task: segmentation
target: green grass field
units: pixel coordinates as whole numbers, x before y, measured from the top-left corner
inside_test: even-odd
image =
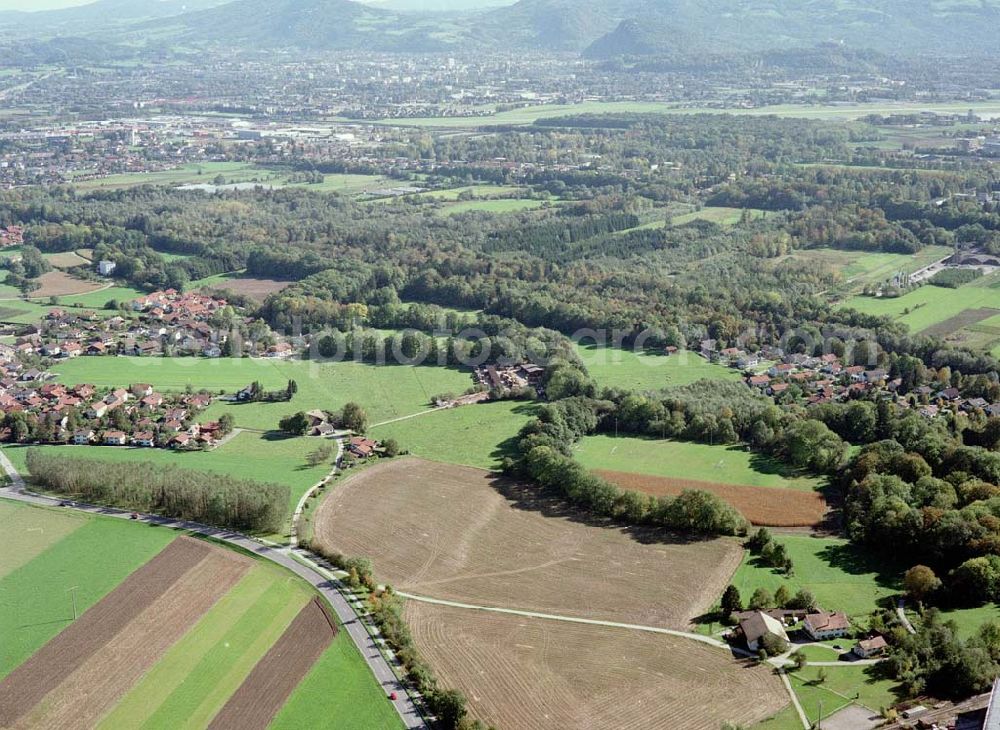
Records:
[[[738,208],[718,207],[709,206],[696,211],[673,217],[670,224],[676,226],[683,225],[698,220],[711,222],[723,226],[732,226],[740,222],[744,210]],[[764,210],[748,209],[751,220],[763,218],[766,214]]]
[[[510,199],[463,201],[450,204],[441,209],[441,214],[454,215],[475,211],[496,214],[500,214],[541,208],[544,204],[542,200],[510,198]]]
[[[815,722],[828,717],[852,703],[860,705],[877,714],[882,708],[891,706],[902,699],[893,690],[896,685],[893,681],[877,678],[871,667],[846,665],[825,668],[826,678],[821,684],[818,680],[820,668],[808,667],[789,673],[789,680],[810,722]]]
[[[60,307],[78,307],[91,309],[101,314],[105,304],[112,300],[124,303],[144,295],[146,292],[130,287],[113,286],[84,294],[62,296],[58,298]],[[47,299],[37,299],[32,301],[43,306],[47,312],[52,306]],[[105,316],[112,316],[120,313],[117,311],[104,311]]]
[[[4,549],[0,554],[0,578],[10,573],[39,555],[50,546],[86,524],[86,518],[67,512],[60,512],[53,510],[39,510],[18,503],[0,501],[0,532],[4,540]]]
[[[228,181],[244,182],[259,178],[264,180],[271,172],[243,162],[206,162],[202,163],[184,165],[174,169],[145,173],[127,173],[73,183],[75,188],[85,192],[106,189],[121,189],[145,185],[174,185],[204,183],[211,184],[216,175],[224,175]]]
[[[1000,273],[995,273],[955,289],[925,285],[898,298],[879,298],[859,296],[846,300],[843,305],[865,313],[891,317],[908,325],[913,332],[919,332],[960,314],[965,310],[986,307],[1000,308]]]
[[[898,272],[912,273],[949,255],[952,251],[948,246],[929,246],[912,255],[872,252],[847,251],[823,248],[798,251],[783,260],[821,261],[841,273],[844,279],[844,287],[853,292],[860,292],[866,284],[876,284],[886,281]]]
[[[753,730],[802,730],[802,724],[794,707],[790,703],[787,707],[772,717],[752,726]]]
[[[460,197],[464,194],[471,194],[478,198],[489,196],[515,196],[527,189],[515,186],[484,184],[438,190],[432,190],[407,196],[406,199],[431,199],[446,202],[458,202]],[[384,203],[393,199],[379,199]]]
[[[691,442],[596,435],[585,437],[575,448],[575,458],[588,469],[600,469],[739,485],[814,491],[823,484],[820,479],[804,476],[782,463],[760,454],[748,452],[739,447],[717,446]]]
[[[269,730],[299,730],[304,727],[313,730],[390,730],[401,726],[401,722],[377,684],[364,674],[367,670],[350,638],[342,632],[313,667],[269,726]]]
[[[125,385],[136,382],[146,382],[161,390],[182,390],[189,384],[214,392],[223,391],[232,393],[258,379],[266,389],[282,389],[290,378],[297,382],[299,390],[291,403],[215,404],[204,414],[207,421],[228,410],[233,413],[239,426],[264,430],[276,429],[279,418],[296,411],[323,408],[335,411],[348,401],[356,401],[366,408],[371,424],[427,410],[433,397],[444,392],[463,392],[473,384],[470,373],[462,370],[432,366],[374,365],[352,362],[330,363],[252,359],[154,358],[91,358],[81,357],[60,364],[52,369],[65,383],[89,383],[100,386]]]
[[[350,194],[357,194],[395,183],[388,178],[374,175],[352,174],[326,174],[322,183],[290,182],[287,172],[269,169],[242,162],[205,162],[188,164],[173,169],[144,173],[128,173],[75,182],[73,187],[83,192],[99,190],[126,189],[144,185],[214,185],[215,176],[222,175],[226,184],[258,183],[262,185],[276,187],[301,187],[318,192]]]
[[[514,110],[490,114],[492,109],[483,110],[484,116],[473,117],[385,119],[380,122],[387,125],[450,128],[513,125],[528,125],[537,120],[573,115],[638,113],[675,114],[715,113],[742,116],[774,115],[788,117],[853,120],[871,114],[905,113],[909,111],[966,112],[971,108],[981,115],[1000,115],[1000,103],[991,102],[918,104],[914,103],[837,105],[776,105],[750,109],[730,109],[683,107],[661,102],[583,102],[578,104],[564,105],[552,104],[531,106]]]
[[[783,583],[794,593],[802,587],[810,590],[824,609],[830,611],[843,611],[853,618],[863,618],[897,593],[905,566],[895,566],[883,563],[842,539],[780,534],[776,539],[786,546],[794,566],[793,576],[788,577],[758,563],[757,559],[747,554],[731,580],[746,602],[758,587],[765,587],[773,593]]]
[[[991,603],[979,607],[963,609],[950,609],[941,611],[943,619],[953,621],[958,625],[958,632],[962,637],[967,638],[975,634],[982,624],[989,622],[1000,622],[1000,604]]]
[[[592,344],[578,343],[575,350],[590,374],[600,387],[609,387],[640,391],[657,390],[671,386],[685,385],[702,379],[737,380],[741,377],[738,371],[710,362],[692,352],[682,351],[669,356],[609,347],[599,347]]]
[[[439,411],[410,419],[372,428],[369,434],[378,439],[396,438],[401,448],[421,457],[432,460],[489,469],[497,467],[503,454],[504,442],[516,437],[520,429],[534,414],[536,407],[530,403],[506,401],[474,405]]]
[[[73,618],[72,588],[76,587],[77,608],[81,613],[104,597],[132,572],[153,557],[176,537],[177,533],[163,529],[111,519],[84,517],[85,523],[65,536],[56,539],[44,550],[0,579],[0,679],[7,675],[71,622]],[[47,524],[51,520],[45,508],[28,508],[13,517],[4,534],[16,526],[29,529]]]

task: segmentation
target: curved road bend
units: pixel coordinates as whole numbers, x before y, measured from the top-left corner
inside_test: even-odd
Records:
[[[393,704],[407,730],[428,727],[405,689],[396,677],[375,641],[334,582],[315,569],[297,561],[286,551],[270,547],[239,533],[196,523],[149,515],[140,515],[140,521],[173,529],[182,530],[212,538],[243,549],[288,569],[315,587],[331,607],[355,644],[386,695],[396,691],[397,697]],[[10,478],[11,484],[0,490],[0,497],[42,506],[58,506],[61,501],[27,492],[24,481],[6,455],[0,452],[0,465]],[[131,512],[111,508],[75,503],[74,510],[129,520]]]

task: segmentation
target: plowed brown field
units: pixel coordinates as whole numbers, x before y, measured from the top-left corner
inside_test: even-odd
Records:
[[[502,730],[548,730],[552,728],[573,728],[629,730],[717,730],[725,720],[747,727],[774,714],[789,702],[780,681],[769,669],[733,659],[727,653],[685,639],[621,629],[479,612],[407,601],[405,614],[417,646],[447,687],[457,687],[466,694],[472,715]]]
[[[31,711],[14,726],[18,730],[44,727],[51,730],[72,730],[83,727],[93,727],[170,647],[190,630],[204,613],[233,586],[252,564],[250,559],[222,549],[211,549],[210,553],[171,585],[169,590],[147,607],[109,641],[97,650],[75,671],[56,687]]]
[[[622,488],[641,492],[655,496],[679,495],[684,489],[699,489],[713,493],[734,507],[754,525],[781,527],[808,527],[821,523],[827,511],[827,504],[820,493],[806,491],[765,487],[743,486],[604,470],[595,470],[597,474]]]
[[[670,628],[686,628],[693,618],[711,608],[741,560],[742,551],[736,540],[722,539],[690,541],[679,537],[630,533],[614,525],[592,525],[560,503],[537,498],[536,489],[501,480],[482,470],[407,458],[388,461],[369,468],[339,485],[323,502],[314,520],[316,540],[325,547],[347,555],[371,557],[378,579],[411,593],[460,602]]]
[[[332,642],[337,632],[336,625],[319,599],[314,599],[306,605],[228,701],[209,726],[210,730],[265,730],[296,687],[309,671],[314,663]]]
[[[31,297],[43,298],[53,296],[57,296],[81,294],[98,290],[102,287],[102,283],[77,279],[62,271],[56,270],[44,274],[39,278],[40,288],[31,292]]]
[[[204,559],[212,549],[208,544],[184,537],[177,539],[64,630],[0,682],[0,727],[9,727],[35,707],[52,688],[64,681],[79,668],[97,651],[109,642],[143,611],[171,589],[180,578]]]

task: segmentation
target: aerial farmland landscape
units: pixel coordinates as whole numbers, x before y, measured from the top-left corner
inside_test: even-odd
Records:
[[[0,730],[1000,730],[1000,0],[572,0],[0,0],[0,654]]]

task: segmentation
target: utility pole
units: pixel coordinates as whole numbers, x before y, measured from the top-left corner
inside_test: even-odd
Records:
[[[78,617],[77,600],[77,596],[76,591],[78,590],[78,586],[75,586],[67,590],[72,594],[73,616],[73,620],[76,621]]]

